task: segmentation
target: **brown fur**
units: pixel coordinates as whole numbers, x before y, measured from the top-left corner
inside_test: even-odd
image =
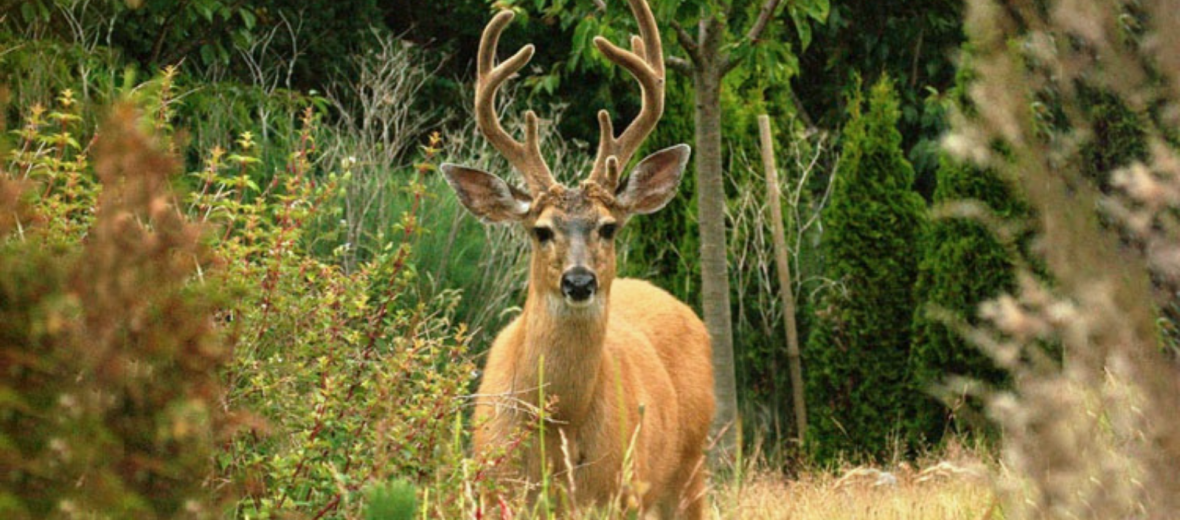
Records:
[[[657,512],[664,518],[704,518],[704,448],[714,408],[710,342],[703,324],[690,308],[648,282],[631,279],[615,279],[614,242],[595,235],[603,222],[623,223],[628,213],[591,186],[580,189],[558,189],[538,198],[524,223],[526,227],[547,226],[555,230],[553,240],[543,244],[534,237],[529,290],[523,313],[498,334],[489,354],[477,402],[474,444],[477,452],[490,452],[504,446],[520,429],[537,423],[534,413],[521,410],[521,403],[538,406],[538,388],[543,376],[546,395],[557,399],[551,423],[546,425],[545,452],[555,483],[565,483],[567,467],[561,444],[562,435],[568,440],[576,490],[571,494],[578,504],[602,504],[633,496],[643,510]],[[563,308],[559,280],[564,270],[577,261],[597,272],[600,292],[591,308]],[[509,480],[516,476],[536,483],[541,477],[540,446],[535,443],[520,448],[518,464],[503,470],[499,477]],[[633,436],[635,440],[633,462],[635,487],[623,489],[624,457]],[[543,356],[544,374],[537,371]]]

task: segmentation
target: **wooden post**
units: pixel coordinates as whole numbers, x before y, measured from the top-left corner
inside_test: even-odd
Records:
[[[807,418],[801,369],[800,350],[797,330],[795,300],[789,266],[781,204],[781,196],[774,154],[773,143],[769,117],[764,114],[758,116],[762,160],[768,187],[768,202],[773,230],[773,243],[775,251],[776,268],[778,273],[787,339],[787,348],[798,442],[802,443],[805,437],[807,428]]]

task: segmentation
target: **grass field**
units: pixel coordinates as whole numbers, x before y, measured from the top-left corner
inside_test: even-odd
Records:
[[[914,465],[903,463],[890,467],[850,467],[835,471],[809,470],[792,479],[777,472],[754,469],[745,472],[736,483],[717,483],[712,499],[715,517],[726,519],[756,519],[846,520],[853,519],[914,520],[974,520],[1002,518],[991,478],[990,464],[977,454],[953,449],[939,457]]]

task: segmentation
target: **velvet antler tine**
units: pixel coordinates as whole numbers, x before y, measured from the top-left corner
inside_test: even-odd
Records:
[[[614,156],[609,156],[606,161],[605,167],[606,175],[605,179],[612,191],[617,187],[620,177],[619,164],[617,158]]]
[[[603,108],[597,113],[599,123],[600,133],[598,149],[596,155],[596,162],[590,174],[590,180],[601,185],[609,191],[613,191],[616,186],[608,184],[605,168],[600,168],[597,161],[601,158],[610,156],[610,148],[614,140],[613,125],[609,112]]]
[[[505,81],[525,66],[531,59],[535,51],[534,45],[528,44],[507,60],[497,65],[495,59],[499,36],[514,16],[511,11],[501,11],[487,25],[481,37],[477,60],[477,76],[475,100],[476,123],[487,140],[522,174],[532,194],[537,195],[555,183],[551,173],[540,152],[536,115],[530,111],[526,115],[526,141],[522,143],[513,138],[503,127],[496,112],[496,94]]]
[[[631,51],[626,50],[601,37],[595,37],[594,44],[607,59],[627,70],[641,86],[642,104],[640,113],[616,138],[610,125],[609,115],[599,114],[600,132],[600,143],[590,178],[601,183],[610,177],[606,171],[606,161],[613,156],[620,168],[626,165],[643,142],[655,127],[663,113],[665,68],[663,63],[662,46],[654,16],[645,0],[628,0],[631,10],[637,21],[640,34],[631,38]]]
[[[486,27],[482,35],[477,62],[477,71],[479,76],[483,76],[491,72],[494,67],[494,61],[497,50],[498,39],[500,35],[505,28],[513,19],[515,15],[512,11],[505,10],[496,14]]]
[[[653,81],[663,79],[657,77],[655,71],[649,63],[636,54],[621,48],[600,36],[594,38],[595,46],[611,61],[625,68],[644,86]]]
[[[631,52],[637,56],[644,57],[645,61],[647,58],[646,50],[642,38],[636,35],[631,35]]]
[[[637,21],[641,39],[645,45],[646,55],[640,54],[656,71],[661,79],[664,78],[664,68],[662,48],[662,42],[660,38],[655,18],[647,2],[643,0],[628,0],[629,5]]]

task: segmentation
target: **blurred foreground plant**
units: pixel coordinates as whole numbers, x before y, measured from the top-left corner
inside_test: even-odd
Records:
[[[1017,277],[1017,290],[981,307],[988,324],[965,329],[971,338],[1013,375],[1015,391],[991,394],[990,410],[1004,430],[1004,461],[1015,477],[1008,481],[1006,516],[1017,518],[1173,518],[1180,509],[1180,414],[1180,366],[1167,353],[1158,315],[1173,305],[1180,285],[1180,162],[1174,129],[1180,124],[1180,38],[1176,8],[1171,2],[1074,0],[1046,2],[1017,0],[975,0],[969,3],[967,26],[977,55],[978,79],[969,89],[978,116],[959,116],[946,143],[951,152],[1001,173],[1028,198],[1039,235],[1032,248],[1042,256],[1053,282],[1045,283],[1025,269]],[[1127,165],[1110,165],[1115,171],[1091,173],[1095,138],[1102,135],[1101,120],[1087,101],[1087,92],[1097,90],[1117,100],[1139,120],[1147,151]],[[1065,360],[1059,365],[1041,349],[1046,344],[1062,346]]]
[[[92,171],[71,127],[68,91],[58,111],[48,113],[49,124],[35,111],[20,132],[18,147],[0,177],[0,307],[0,353],[5,369],[0,393],[3,397],[4,488],[0,495],[0,517],[87,516],[97,512],[123,517],[214,517],[224,496],[204,486],[202,477],[212,474],[212,455],[232,419],[219,402],[222,390],[217,370],[228,361],[234,327],[220,328],[214,317],[229,295],[213,285],[191,283],[195,275],[216,263],[201,242],[201,227],[188,221],[175,209],[168,182],[176,164],[139,130],[139,115],[130,106],[117,106],[101,130]]]

